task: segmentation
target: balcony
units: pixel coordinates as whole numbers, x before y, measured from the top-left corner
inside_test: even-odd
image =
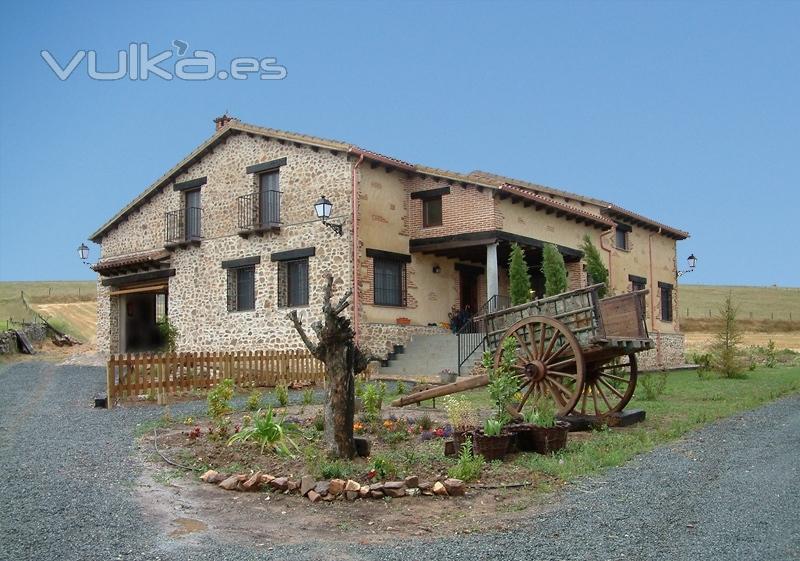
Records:
[[[281,191],[268,191],[256,192],[238,197],[238,234],[245,238],[253,234],[262,235],[267,232],[280,231],[281,222],[280,217]]]
[[[193,245],[199,245],[203,237],[202,232],[202,208],[198,207],[188,207],[179,209],[165,213],[165,249],[183,248]]]

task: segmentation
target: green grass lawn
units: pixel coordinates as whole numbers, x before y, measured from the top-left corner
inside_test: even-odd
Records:
[[[724,379],[712,373],[702,380],[695,371],[678,371],[667,374],[667,383],[663,394],[655,401],[643,400],[644,392],[638,391],[626,409],[644,409],[648,417],[644,422],[630,427],[596,431],[589,433],[572,433],[566,449],[554,455],[520,454],[515,460],[517,464],[535,472],[543,473],[562,481],[566,481],[624,463],[634,456],[648,451],[657,446],[677,439],[694,429],[740,412],[752,409],[783,396],[800,391],[800,367],[764,368],[749,372],[747,379]],[[492,408],[486,389],[478,389],[465,393],[476,408],[486,411]],[[645,374],[642,376],[657,376],[662,374]]]
[[[573,439],[564,451],[552,456],[529,454],[521,455],[516,461],[527,468],[567,481],[576,477],[596,472],[604,468],[623,464],[634,456],[681,437],[690,431],[712,422],[759,406],[783,396],[800,391],[800,366],[770,369],[764,368],[749,372],[747,379],[724,379],[714,375],[702,380],[694,371],[681,371],[667,374],[667,384],[664,392],[656,401],[646,401],[641,398],[642,392],[637,393],[626,409],[644,409],[648,415],[646,421],[632,427],[593,432],[585,439]],[[650,376],[660,374],[644,374]]]

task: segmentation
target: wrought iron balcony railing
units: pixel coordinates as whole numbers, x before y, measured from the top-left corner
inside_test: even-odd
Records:
[[[280,229],[281,222],[280,217],[281,191],[263,191],[241,196],[238,199],[238,223],[239,233],[242,235]]]
[[[170,246],[176,246],[194,243],[199,243],[202,238],[202,208],[198,207],[189,207],[170,211],[165,213],[165,245]]]

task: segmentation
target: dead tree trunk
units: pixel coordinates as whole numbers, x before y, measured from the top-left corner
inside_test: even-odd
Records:
[[[350,289],[343,295],[335,306],[331,304],[333,277],[328,273],[324,289],[322,310],[324,315],[323,321],[314,322],[311,327],[318,339],[317,343],[312,342],[306,333],[296,311],[292,311],[288,316],[308,349],[314,356],[325,364],[327,389],[326,391],[324,436],[327,443],[329,455],[340,458],[352,458],[355,454],[355,447],[353,437],[353,427],[355,403],[354,386],[355,375],[365,370],[368,362],[372,358],[363,354],[355,344],[350,320],[340,315],[349,305]]]

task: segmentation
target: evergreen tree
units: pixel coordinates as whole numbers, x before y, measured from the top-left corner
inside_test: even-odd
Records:
[[[555,245],[551,244],[545,244],[543,254],[542,272],[545,277],[545,290],[546,296],[552,296],[567,291],[568,283],[567,278],[567,269],[563,257]]]
[[[512,306],[527,303],[531,298],[531,280],[523,249],[515,242],[512,246],[509,262],[510,296]]]
[[[721,322],[721,329],[716,335],[715,341],[712,347],[713,363],[714,368],[723,376],[727,378],[739,378],[744,377],[742,356],[739,346],[742,340],[741,332],[737,322],[738,307],[733,303],[731,293],[729,293],[719,310],[718,318]]]
[[[585,257],[587,271],[591,280],[591,284],[600,283],[605,285],[598,290],[598,294],[601,298],[606,295],[608,288],[609,273],[602,261],[601,256],[597,248],[593,243],[589,235],[586,234],[583,239],[583,243],[581,247]]]

